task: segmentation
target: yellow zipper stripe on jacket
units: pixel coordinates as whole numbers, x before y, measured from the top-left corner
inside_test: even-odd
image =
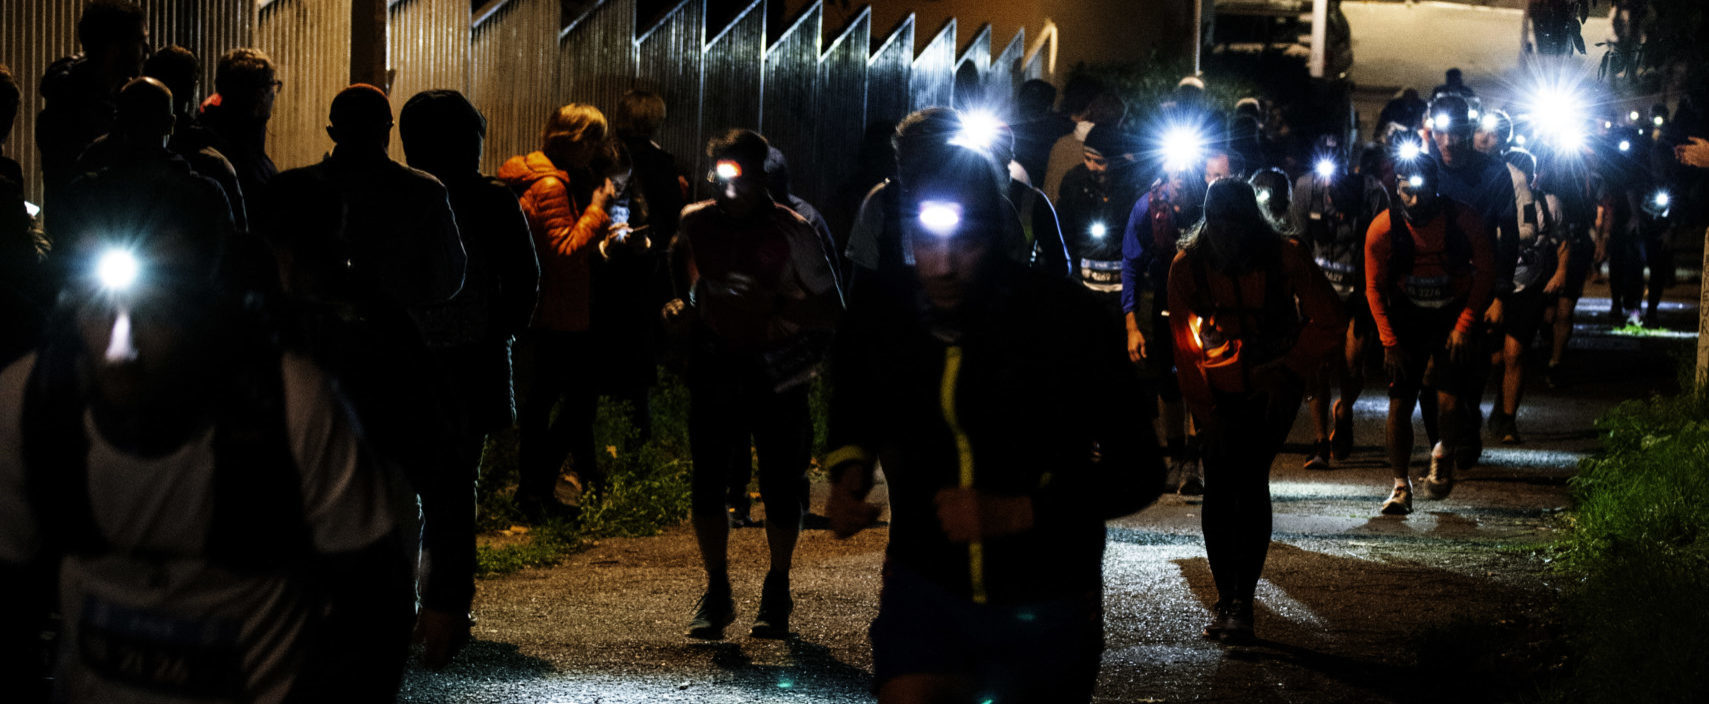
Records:
[[[941,383],[940,402],[944,418],[955,439],[959,461],[959,486],[964,489],[971,489],[974,485],[974,464],[970,441],[958,422],[955,399],[961,366],[962,352],[959,346],[950,345],[945,349],[945,365]],[[973,540],[968,546],[970,581],[974,603],[984,604],[988,601],[985,588],[982,540]]]

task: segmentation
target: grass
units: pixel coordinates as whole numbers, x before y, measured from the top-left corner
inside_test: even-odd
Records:
[[[601,537],[648,537],[684,521],[689,513],[691,466],[688,437],[689,393],[678,377],[663,371],[650,396],[652,435],[644,440],[629,420],[629,408],[621,402],[601,398],[595,424],[595,445],[608,478],[605,492],[582,497],[582,514],[578,521],[556,520],[534,525],[503,540],[484,541],[477,549],[477,575],[486,576],[505,574],[528,568],[552,566]],[[515,507],[513,498],[518,475],[515,431],[508,431],[490,436],[484,451],[478,497],[478,531],[491,534],[528,523]],[[816,382],[809,399],[814,423],[813,455],[823,456],[827,397],[822,384]]]
[[[1570,673],[1556,693],[1560,701],[1709,701],[1709,682],[1699,674],[1709,670],[1709,608],[1704,607],[1703,590],[1709,583],[1709,396],[1702,391],[1625,402],[1598,421],[1606,446],[1599,456],[1585,460],[1573,484],[1576,508],[1569,516],[1571,530],[1558,546],[1559,565],[1571,579],[1562,609],[1572,654]]]

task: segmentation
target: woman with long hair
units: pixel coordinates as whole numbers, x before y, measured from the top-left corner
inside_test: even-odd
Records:
[[[1267,475],[1300,407],[1305,379],[1338,345],[1346,321],[1330,283],[1301,246],[1283,238],[1270,218],[1261,210],[1252,186],[1235,178],[1211,183],[1206,196],[1204,221],[1184,239],[1170,268],[1168,291],[1169,316],[1183,396],[1202,437],[1205,487],[1202,521],[1207,555],[1218,594],[1215,618],[1203,629],[1206,638],[1237,644],[1253,639],[1253,598],[1270,542],[1272,516]]]

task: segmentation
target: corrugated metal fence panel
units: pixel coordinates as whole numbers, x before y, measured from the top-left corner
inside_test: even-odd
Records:
[[[986,75],[986,83],[989,93],[1011,102],[1021,82],[1024,69],[1022,65],[1025,49],[1025,28],[1019,30],[1007,44],[1001,53],[994,58]]]
[[[867,65],[867,120],[897,122],[909,113],[911,100],[910,81],[912,68],[915,22],[914,16],[910,13],[872,55]]]
[[[823,209],[833,205],[830,201],[857,160],[865,127],[868,78],[867,50],[870,45],[871,12],[869,7],[858,15],[839,36],[832,41],[819,60],[817,112],[814,118],[818,132],[814,162],[818,167],[806,172],[796,168],[792,175],[797,183],[814,183],[821,201],[811,201]]]
[[[331,101],[349,83],[351,15],[351,0],[276,0],[261,9],[257,26],[256,45],[271,57],[284,84],[276,102],[269,126],[268,153],[281,170],[316,163],[333,145],[325,133]]]
[[[656,137],[657,144],[678,158],[679,167],[690,168],[696,163],[695,156],[703,146],[700,138],[701,76],[702,52],[704,44],[705,0],[685,0],[636,41],[638,61],[636,86],[660,94],[667,106],[666,120]]]
[[[551,112],[557,105],[552,94],[553,79],[558,55],[557,41],[560,9],[557,0],[511,0],[486,17],[473,29],[471,98],[488,119],[488,136],[483,161],[483,172],[492,174],[506,158],[539,149],[541,133]]]
[[[1032,55],[1025,57],[1022,81],[1033,79],[1049,79],[1049,67],[1046,60],[1054,54],[1058,37],[1054,26],[1047,22],[1047,26],[1038,40],[1039,44],[1033,51]]]
[[[756,0],[720,34],[710,39],[703,55],[703,104],[701,110],[701,144],[730,128],[757,128],[761,123],[762,67],[765,39],[764,0]],[[705,172],[703,149],[696,149],[696,169],[692,173],[701,174]],[[693,178],[698,190],[704,191],[704,179]]]
[[[981,26],[955,63],[954,102],[956,107],[990,109],[998,105],[1005,96],[986,96],[985,81],[991,58],[991,29],[988,24]]]
[[[591,104],[608,114],[614,109],[618,100],[633,84],[635,73],[635,0],[603,0],[563,32],[560,39],[560,63],[558,69],[558,100],[563,103],[576,102]]]
[[[822,4],[816,2],[805,10],[764,54],[764,101],[759,129],[775,147],[782,151],[791,166],[792,188],[800,197],[814,204],[820,196],[817,183],[805,176],[818,170],[814,148],[815,126],[822,116],[815,106],[822,11]]]
[[[953,100],[956,26],[955,20],[951,18],[944,27],[927,45],[913,61],[909,82],[911,111],[933,106],[950,106]]]
[[[394,110],[399,112],[410,97],[421,91],[437,89],[452,89],[466,92],[469,78],[471,4],[466,0],[396,0],[389,9],[388,66],[394,73],[389,91]],[[400,139],[392,139],[391,154],[395,160],[405,161]]]
[[[8,66],[20,89],[22,99],[17,120],[8,138],[4,139],[4,154],[20,163],[24,173],[26,197],[33,202],[41,203],[40,155],[34,137],[38,114],[44,104],[39,95],[39,83],[48,66],[59,58],[77,52],[76,24],[82,5],[61,0],[0,0],[0,62]]]

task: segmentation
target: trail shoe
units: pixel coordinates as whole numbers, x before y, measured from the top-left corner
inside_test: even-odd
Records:
[[[1318,441],[1309,453],[1303,467],[1312,470],[1331,470],[1330,459],[1331,450],[1329,441]]]
[[[790,634],[788,622],[794,606],[793,599],[790,594],[788,573],[768,573],[763,586],[760,606],[749,635],[757,638],[780,639],[788,638]]]
[[[735,620],[735,604],[729,590],[708,590],[697,602],[696,610],[685,635],[692,638],[707,640],[721,640],[724,636],[724,628]]]
[[[1410,485],[1398,485],[1393,488],[1391,495],[1382,505],[1381,512],[1385,515],[1406,515],[1412,513],[1412,493]]]
[[[1234,599],[1229,601],[1228,616],[1224,623],[1224,627],[1220,634],[1219,638],[1223,643],[1236,646],[1249,644],[1256,640],[1254,629],[1254,610],[1253,603],[1246,599]]]
[[[1552,390],[1561,388],[1565,385],[1565,381],[1560,371],[1560,364],[1553,362],[1547,365],[1544,374],[1544,380],[1547,387]]]
[[[1514,445],[1521,444],[1523,440],[1516,427],[1516,416],[1503,413],[1499,415],[1500,421],[1499,429],[1496,425],[1496,416],[1492,416],[1491,423],[1492,436],[1504,445]]]
[[[1438,500],[1445,499],[1452,491],[1454,480],[1455,463],[1451,457],[1432,457],[1429,474],[1425,477],[1422,493],[1423,498],[1430,500]]]
[[[1354,446],[1354,428],[1352,410],[1350,406],[1345,406],[1339,403],[1334,406],[1334,427],[1330,436],[1331,452],[1331,458],[1338,461],[1348,459]]]

